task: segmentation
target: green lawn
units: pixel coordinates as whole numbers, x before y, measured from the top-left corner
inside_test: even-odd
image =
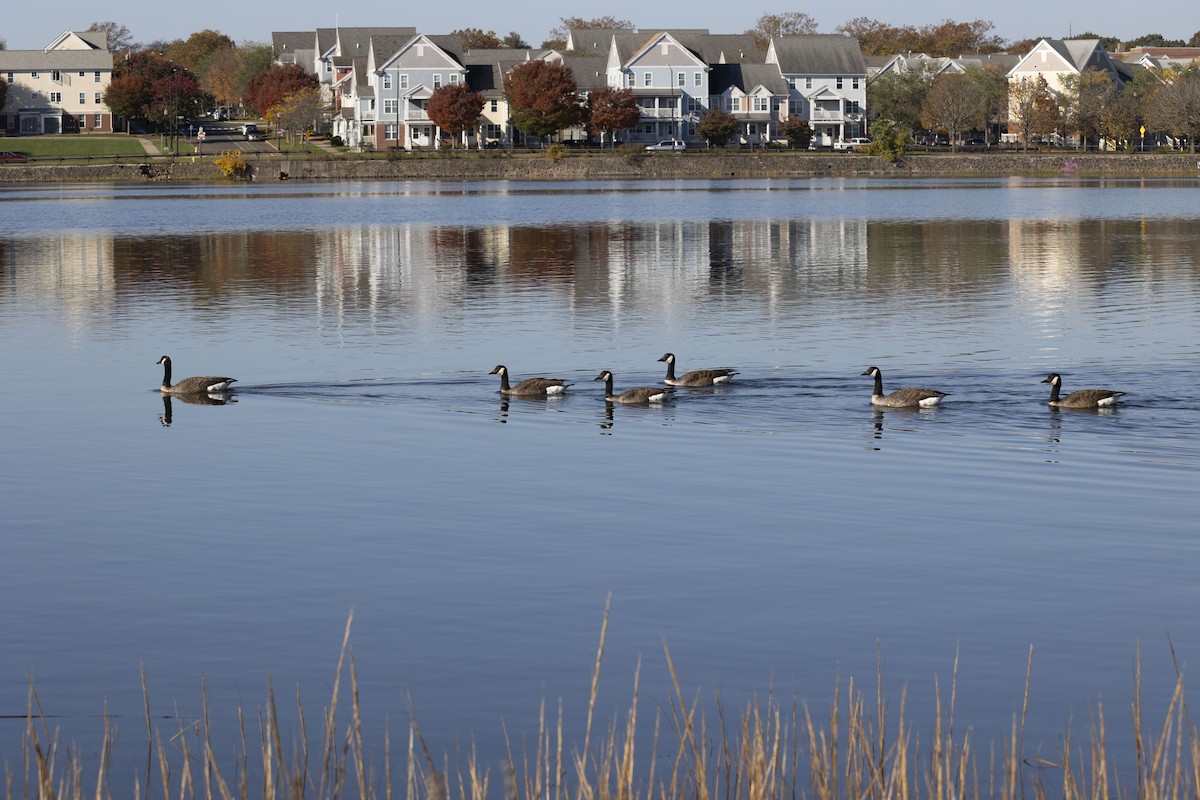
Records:
[[[138,138],[124,135],[96,135],[81,134],[75,135],[26,136],[22,137],[7,137],[0,139],[0,150],[13,151],[32,158],[41,158],[103,156],[132,156],[141,155],[145,152]]]

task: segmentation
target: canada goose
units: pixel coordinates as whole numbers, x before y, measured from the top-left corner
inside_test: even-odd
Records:
[[[504,365],[498,365],[488,374],[499,374],[501,378],[500,394],[506,396],[551,396],[563,394],[568,386],[573,385],[556,378],[532,378],[521,381],[514,386],[509,386],[508,371]]]
[[[886,395],[883,394],[882,377],[881,371],[876,367],[872,366],[861,375],[874,377],[874,389],[871,398],[872,405],[884,407],[898,408],[931,407],[937,405],[947,393],[927,388],[912,387],[900,389]]]
[[[176,384],[171,385],[171,359],[164,354],[157,363],[164,366],[164,378],[160,388],[163,393],[177,394],[216,393],[226,391],[236,379],[227,377],[205,376],[190,377],[182,380]]]
[[[704,387],[716,385],[728,382],[738,372],[733,369],[708,369],[691,371],[676,379],[675,374],[676,356],[668,352],[657,361],[667,363],[667,373],[664,381],[667,385],[689,387]]]
[[[594,380],[605,380],[605,401],[624,404],[637,404],[660,403],[669,398],[673,389],[661,387],[645,387],[626,390],[618,395],[613,395],[613,374],[607,370],[601,372]]]
[[[1059,395],[1062,379],[1058,373],[1052,373],[1041,383],[1049,383],[1051,387],[1048,405],[1061,408],[1106,408],[1114,406],[1119,398],[1127,393],[1103,389],[1085,389],[1076,391],[1060,399]]]

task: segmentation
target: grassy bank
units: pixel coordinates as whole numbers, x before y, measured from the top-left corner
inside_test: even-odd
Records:
[[[542,703],[535,744],[510,742],[498,764],[489,765],[474,749],[451,758],[430,750],[412,713],[398,745],[385,730],[381,758],[364,728],[348,621],[328,703],[319,714],[309,716],[297,695],[298,731],[282,731],[272,685],[256,716],[236,710],[241,745],[231,769],[226,753],[215,754],[206,696],[200,719],[163,732],[154,726],[144,677],[146,762],[144,776],[130,785],[113,785],[108,770],[116,739],[112,722],[105,717],[99,762],[88,764],[50,729],[32,688],[22,765],[14,772],[9,761],[5,798],[86,798],[221,798],[374,798],[423,800],[784,800],[1040,800],[1053,796],[1069,800],[1184,800],[1200,796],[1200,738],[1187,712],[1181,672],[1162,720],[1143,719],[1140,667],[1133,692],[1134,754],[1108,752],[1103,709],[1096,710],[1086,736],[1077,740],[1071,730],[1062,731],[1060,751],[1050,756],[1025,757],[1024,728],[1029,696],[1028,671],[1024,704],[1005,741],[977,744],[955,718],[957,679],[936,690],[930,728],[922,734],[907,720],[904,694],[892,719],[878,673],[868,691],[853,680],[834,690],[827,718],[814,718],[805,702],[754,699],[728,718],[719,693],[714,693],[716,720],[707,720],[700,697],[686,698],[668,648],[663,648],[674,693],[648,723],[640,717],[637,674],[628,711],[602,731],[594,722],[608,620],[606,610],[593,672],[582,741],[565,741],[562,704],[554,714]],[[1135,765],[1135,774],[1119,776],[1113,764],[1119,760]]]

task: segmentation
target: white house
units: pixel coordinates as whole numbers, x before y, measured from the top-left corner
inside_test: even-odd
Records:
[[[866,95],[867,69],[857,40],[851,37],[832,34],[812,34],[778,37],[771,40],[766,56],[766,63],[776,66],[790,88],[787,115],[809,120],[813,130],[813,144],[819,147],[831,146],[836,142],[866,135]]]

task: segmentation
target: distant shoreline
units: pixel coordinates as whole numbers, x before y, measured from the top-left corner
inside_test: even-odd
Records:
[[[881,158],[854,154],[815,154],[771,151],[758,153],[686,154],[603,153],[573,154],[558,160],[537,156],[500,154],[406,155],[388,159],[290,159],[282,156],[250,162],[252,182],[288,180],[313,181],[408,180],[590,180],[669,179],[745,179],[843,177],[979,177],[1071,175],[1093,177],[1165,177],[1200,178],[1200,154],[1100,154],[1059,151],[1048,153],[993,152],[949,154],[915,154],[894,165]],[[148,159],[142,163],[104,164],[5,165],[0,171],[0,184],[116,182],[127,183],[230,183],[211,162],[182,157],[173,161]]]

